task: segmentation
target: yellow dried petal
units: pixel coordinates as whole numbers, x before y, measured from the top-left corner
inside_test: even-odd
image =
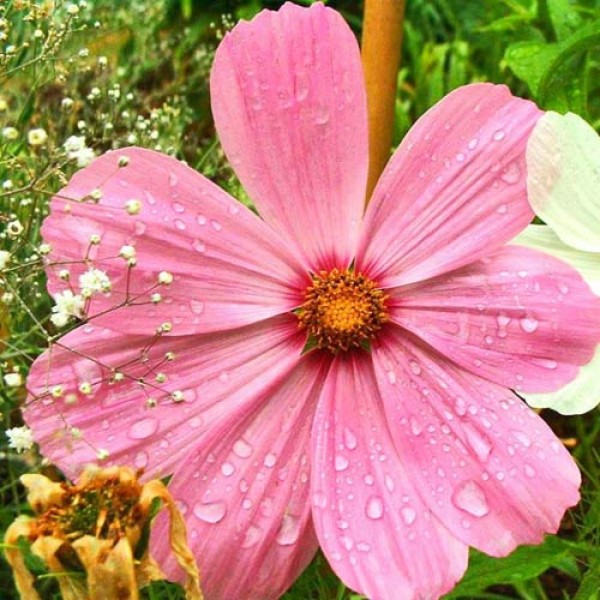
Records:
[[[50,572],[54,574],[58,582],[62,598],[62,600],[88,600],[87,592],[84,578],[69,572],[67,568],[61,563],[57,556],[59,549],[65,544],[64,540],[59,539],[49,536],[44,536],[39,538],[31,545],[31,551],[45,562]]]
[[[4,541],[5,546],[4,551],[6,559],[12,570],[17,590],[21,598],[27,600],[41,600],[34,587],[34,578],[26,567],[24,558],[17,544],[20,537],[31,537],[35,528],[35,521],[28,517],[21,516],[16,519],[7,529],[5,534]]]
[[[134,572],[134,561],[131,547],[126,538],[122,538],[114,547],[110,540],[100,540],[92,536],[86,535],[75,541],[72,545],[87,572],[88,600],[139,600],[138,587]]]
[[[19,479],[28,491],[27,500],[36,513],[40,513],[46,511],[51,507],[60,506],[64,497],[66,492],[62,484],[55,482],[40,474],[24,474]]]
[[[140,505],[144,511],[148,511],[153,500],[157,498],[163,501],[169,513],[170,521],[170,542],[171,548],[178,563],[187,574],[187,578],[184,587],[187,600],[203,600],[200,584],[200,576],[196,561],[188,546],[186,529],[184,520],[171,495],[163,483],[158,480],[152,480],[144,485],[140,499]]]

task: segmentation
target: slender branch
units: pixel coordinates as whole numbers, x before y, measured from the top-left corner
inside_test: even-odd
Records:
[[[389,158],[392,143],[398,70],[400,65],[402,36],[405,0],[365,0],[362,42],[362,58],[365,76],[369,119],[369,151],[370,161],[367,194],[367,202]]]

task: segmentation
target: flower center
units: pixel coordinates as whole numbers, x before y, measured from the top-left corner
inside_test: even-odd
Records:
[[[300,327],[306,328],[309,338],[319,348],[324,348],[335,353],[365,346],[388,319],[388,315],[385,304],[387,297],[384,292],[376,287],[375,283],[361,274],[348,269],[344,270],[333,269],[332,271],[322,271],[312,276],[312,285],[305,291],[305,300],[297,312]]]

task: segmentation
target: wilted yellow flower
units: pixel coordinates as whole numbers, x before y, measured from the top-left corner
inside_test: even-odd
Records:
[[[135,600],[139,598],[138,589],[153,580],[165,579],[161,569],[150,555],[147,535],[150,524],[152,503],[156,499],[161,499],[170,514],[170,542],[175,557],[188,576],[184,587],[188,600],[201,600],[198,568],[187,544],[184,521],[167,489],[161,481],[153,480],[141,485],[135,471],[127,467],[113,467],[102,469],[90,467],[82,475],[77,484],[56,483],[42,475],[30,474],[20,477],[28,492],[28,500],[36,514],[35,518],[23,516],[17,518],[5,534],[6,557],[13,570],[17,588],[23,600],[39,600],[32,577],[16,544],[20,537],[26,537],[32,542],[31,551],[44,560],[50,571],[62,575],[57,578],[64,600],[105,600],[113,597],[122,600]],[[77,571],[85,573],[85,578],[67,575]],[[141,558],[135,560],[136,552],[141,552]]]

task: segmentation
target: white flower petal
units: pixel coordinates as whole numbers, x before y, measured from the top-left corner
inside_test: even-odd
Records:
[[[600,252],[600,138],[589,124],[578,116],[571,113],[563,115],[548,111],[538,122],[528,143],[527,152],[528,184],[529,201],[535,213],[553,228],[559,237],[567,244],[581,250]]]

